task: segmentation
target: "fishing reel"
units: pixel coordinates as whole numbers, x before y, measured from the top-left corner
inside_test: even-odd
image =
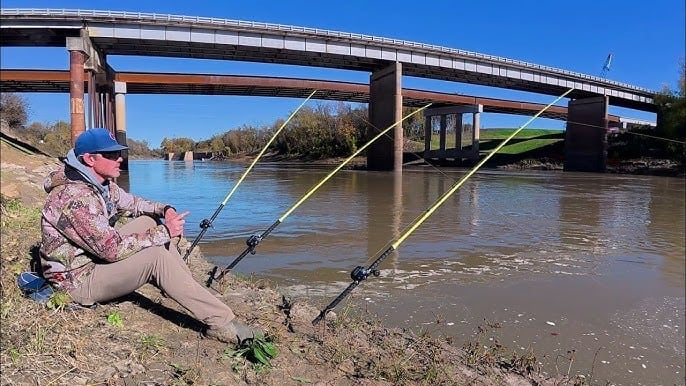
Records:
[[[216,280],[215,276],[217,272],[218,268],[218,266],[214,266],[212,270],[208,272],[208,278],[206,282],[206,287],[210,288],[212,284],[213,281]]]
[[[203,219],[200,223],[199,225],[201,229],[206,229],[212,227],[212,225],[211,221],[207,219]]]
[[[373,270],[367,269],[362,266],[357,266],[351,273],[351,277],[353,281],[358,282],[360,282],[367,279],[370,274],[371,274],[377,277],[380,275],[380,271],[376,269]]]
[[[256,235],[251,235],[246,241],[246,245],[250,248],[250,253],[254,255],[256,253],[254,249],[260,243],[262,238],[260,236]]]

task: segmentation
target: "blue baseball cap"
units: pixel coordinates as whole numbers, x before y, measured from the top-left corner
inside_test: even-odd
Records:
[[[129,148],[122,145],[117,142],[113,134],[109,130],[102,128],[94,128],[85,131],[76,138],[74,149],[75,156],[80,156],[86,153],[91,153],[113,151],[124,150]]]

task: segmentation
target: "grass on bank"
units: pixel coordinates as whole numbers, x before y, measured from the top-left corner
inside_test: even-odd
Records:
[[[565,130],[541,129],[522,129],[513,139],[529,139],[552,136],[553,135],[563,135]],[[480,140],[503,140],[513,133],[516,129],[506,129],[503,128],[499,129],[482,129],[480,132]]]
[[[502,154],[516,155],[526,153],[564,140],[564,130],[534,129],[524,129],[519,132],[511,141],[498,152]],[[496,147],[517,129],[482,129],[480,132],[479,147],[482,152],[488,152]],[[455,137],[453,133],[446,136],[446,149],[455,148]],[[433,135],[431,142],[431,149],[439,149],[439,135]],[[413,142],[413,151],[424,151],[424,146],[423,142]],[[471,145],[463,137],[463,147]]]
[[[38,232],[41,213],[40,208],[30,208],[23,205],[19,199],[13,198],[9,198],[0,194],[0,226],[3,231],[7,230],[11,231],[15,234],[28,235],[36,235],[35,239],[28,237],[6,237],[4,231],[1,242],[2,262],[3,279],[7,270],[16,275],[26,268],[30,259],[29,252],[33,244],[41,238]],[[8,253],[8,251],[21,250],[26,251],[26,255],[20,256],[14,253]],[[2,286],[3,301],[4,303],[7,288],[3,280]]]
[[[523,129],[505,146],[498,152],[502,154],[515,155],[527,153],[553,144],[564,140],[564,130],[530,129]],[[480,150],[488,152],[498,146],[504,140],[512,134],[516,129],[488,129],[480,131]]]

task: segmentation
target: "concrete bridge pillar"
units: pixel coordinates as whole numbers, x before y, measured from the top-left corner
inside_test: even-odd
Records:
[[[402,170],[403,133],[402,126],[399,122],[402,118],[402,68],[401,63],[396,62],[386,67],[372,73],[370,77],[370,87],[369,120],[372,126],[368,131],[368,139],[372,138],[395,123],[395,127],[367,148],[367,166],[369,170]]]
[[[101,90],[102,99],[103,101],[102,106],[104,119],[103,120],[103,127],[107,128],[110,132],[114,133],[116,138],[117,127],[115,101],[116,96],[115,87],[115,71],[110,66],[105,63],[105,68],[103,73],[99,74],[102,83]],[[125,138],[123,143],[120,141],[121,144],[126,145]]]
[[[439,147],[442,151],[446,149],[447,123],[447,115],[444,114],[439,116],[439,126],[440,124],[439,133]],[[461,130],[459,130],[455,126],[455,133],[460,133],[456,135],[461,139]],[[459,116],[461,117],[461,113]],[[461,124],[459,127],[461,128]]]
[[[454,115],[454,120],[455,120],[454,124],[455,148],[462,150],[463,134],[463,113],[459,113]],[[443,149],[446,147],[442,147]],[[447,126],[446,129],[447,131]]]
[[[114,81],[114,105],[115,109],[114,116],[114,123],[115,137],[118,143],[126,145],[127,141],[126,126],[126,114],[125,97],[127,90],[125,82]],[[128,150],[123,150],[122,155],[124,160],[121,165],[123,170],[128,170]]]
[[[483,106],[478,104],[477,108],[477,112],[474,113],[472,123],[473,123],[472,144],[472,150],[473,154],[472,159],[478,159],[479,157],[480,128],[480,115],[483,110]]]
[[[88,94],[89,98],[88,115],[88,128],[105,128],[114,133],[115,128],[113,102],[113,97],[112,93],[114,81],[112,76],[109,71],[105,73],[98,73],[90,68],[87,72],[88,76]]]
[[[94,127],[102,127],[114,133],[116,128],[115,117],[113,88],[114,90],[114,81],[112,76],[108,73],[101,73],[97,74],[91,71],[91,79],[93,86],[88,86],[88,96],[92,99],[90,112],[92,112]]]
[[[571,100],[568,105],[568,119],[565,137],[565,150],[564,171],[597,172],[602,172],[606,171],[607,149],[607,120],[608,96],[599,96],[590,98]]]

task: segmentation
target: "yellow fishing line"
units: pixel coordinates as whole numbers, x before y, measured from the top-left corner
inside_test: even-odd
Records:
[[[684,145],[686,142],[680,141],[662,137],[655,136],[627,131],[626,133],[634,135],[646,137],[655,139],[673,142]]]
[[[453,186],[450,190],[445,193],[421,216],[389,247],[380,255],[375,260],[370,266],[366,268],[361,266],[356,267],[351,273],[351,277],[353,280],[330,304],[326,306],[312,322],[313,326],[317,324],[325,317],[328,312],[334,308],[355,288],[370,275],[379,276],[380,272],[377,268],[380,263],[395,250],[415,230],[441,205],[472,175],[489,159],[496,153],[511,139],[534,120],[554,104],[574,90],[575,89],[571,88],[551,102],[511,134],[499,145]]]
[[[200,224],[201,231],[194,240],[183,258],[184,261],[186,261],[195,247],[203,236],[207,230],[226,204],[244,179],[278,135],[285,127],[287,124],[294,116],[316,92],[318,90],[314,90],[290,115],[286,121],[281,126],[272,136],[257,156],[250,165],[244,172],[240,178],[227,195],[224,200],[215,211],[210,220],[202,220]]]
[[[338,171],[351,160],[388,131],[408,118],[432,105],[430,103],[425,106],[405,116],[400,120],[392,124],[369,141],[340,164],[323,179],[306,193],[305,195],[292,206],[273,224],[259,236],[251,236],[246,243],[249,246],[225,268],[220,272],[218,276],[214,276],[218,268],[216,265],[209,275],[206,285],[210,287],[214,280],[221,280],[226,273],[236,265],[249,253],[254,253],[254,249],[261,241],[265,237],[269,234],[280,224],[284,221],[286,217],[296,209],[320,187]]]
[[[306,102],[310,100],[317,91],[318,90],[314,90],[298,107],[297,109],[292,112],[288,118],[273,135],[250,165],[244,172],[238,181],[233,187],[222,203],[222,205],[226,205],[230,198],[244,179],[261,157],[278,135],[295,115],[305,104]]]
[[[417,221],[394,242],[390,245],[393,249],[397,249],[400,244],[413,232],[439,207],[456,191],[460,188],[465,181],[469,178],[486,162],[503,147],[515,136],[549,108],[574,90],[575,89],[571,88],[547,105],[535,115],[512,133],[499,145],[485,157],[450,189],[439,198]]]
[[[277,220],[282,223],[288,215],[289,215],[321,186],[338,171],[350,161],[378,139],[379,138],[384,135],[395,126],[400,124],[408,118],[429,107],[432,104],[430,103],[405,116],[399,121],[392,124],[378,134],[350,156],[343,162],[334,169],[323,179],[317,184]]]

